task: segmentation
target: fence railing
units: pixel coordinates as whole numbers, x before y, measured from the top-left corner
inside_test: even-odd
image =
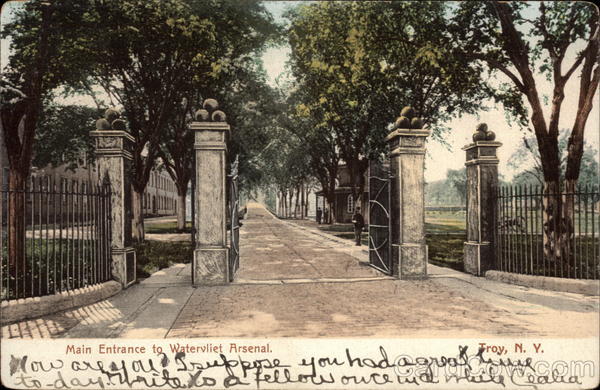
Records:
[[[600,195],[597,187],[579,187],[574,191],[549,192],[538,186],[515,186],[499,188],[497,196],[495,240],[496,254],[496,269],[503,271],[534,275],[584,279],[600,279],[600,236],[599,219]]]
[[[8,186],[0,188],[0,299],[4,300],[49,295],[97,284],[111,279],[110,233],[111,227],[110,198],[110,190],[108,186],[94,185],[88,182],[56,183],[49,177],[30,178],[24,190],[10,190]]]

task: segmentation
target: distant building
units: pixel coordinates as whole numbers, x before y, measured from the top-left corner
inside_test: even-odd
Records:
[[[338,167],[338,172],[337,183],[335,191],[335,221],[342,223],[350,223],[356,207],[352,193],[352,182],[349,168],[344,163]],[[368,176],[365,171],[365,186],[361,201],[361,213],[364,217],[365,223],[368,223],[368,204],[369,200],[368,185]],[[327,202],[324,196],[324,192],[321,190],[316,193],[317,201],[317,206],[324,210],[328,207]]]
[[[175,215],[177,208],[177,190],[174,182],[167,172],[154,169],[151,173],[149,181],[144,194],[143,208],[145,216],[152,216]]]
[[[42,168],[31,167],[31,176],[35,178],[44,178],[43,183],[45,184],[48,179],[57,186],[57,190],[67,191],[78,190],[87,190],[88,183],[98,183],[98,174],[94,163],[88,164],[84,155],[72,170],[67,163],[56,166],[49,165]],[[143,205],[143,210],[144,216],[163,216],[176,214],[177,200],[177,193],[175,185],[173,181],[167,173],[156,169],[151,172],[149,181],[144,194]],[[8,182],[8,162],[4,161],[1,166],[3,174],[2,183],[5,187]]]
[[[145,216],[153,216],[176,215],[177,193],[175,185],[172,179],[165,171],[155,169],[151,172],[149,181],[145,191],[143,203],[143,211]],[[41,168],[37,167],[32,167],[31,172],[31,177],[43,177],[48,178],[64,191],[74,188],[81,189],[86,187],[88,183],[93,183],[97,182],[97,174],[94,163],[89,164],[85,155],[82,155],[80,160],[76,162],[75,167],[70,169],[67,163],[56,166],[49,165]],[[2,129],[0,127],[0,184],[3,188],[7,188],[8,184],[8,175],[9,165],[7,152],[4,141],[4,137]],[[23,129],[23,122],[22,121],[20,127],[20,133]]]

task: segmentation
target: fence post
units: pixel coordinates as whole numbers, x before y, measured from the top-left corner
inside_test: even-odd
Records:
[[[467,240],[464,244],[464,267],[465,271],[475,275],[482,276],[495,265],[494,230],[496,226],[497,189],[498,185],[498,165],[497,150],[502,144],[495,141],[495,134],[488,130],[487,124],[483,123],[478,125],[473,137],[473,142],[462,149],[466,151],[467,201],[466,209],[467,231]]]
[[[225,114],[218,109],[218,102],[214,99],[206,99],[203,104],[203,108],[196,111],[195,116],[195,121],[190,124],[190,128],[195,132],[195,221],[196,246],[192,266],[192,281],[194,286],[224,284],[229,282],[229,250],[227,244],[226,179],[227,138],[231,128],[226,122]]]
[[[136,252],[131,246],[131,223],[132,219],[131,198],[130,167],[132,159],[131,150],[134,139],[126,130],[125,121],[119,118],[119,114],[116,110],[108,108],[105,113],[104,117],[96,121],[96,131],[91,131],[90,134],[95,140],[96,167],[100,183],[109,183],[111,192],[111,229],[109,238],[111,243],[112,277],[126,287],[135,282],[136,278]]]
[[[425,143],[430,131],[422,128],[422,119],[415,116],[415,111],[410,107],[405,107],[396,122],[392,131],[386,138],[389,147],[391,182],[391,244],[392,268],[393,274],[401,279],[423,279],[427,277],[427,247],[425,241],[424,218],[424,179]]]

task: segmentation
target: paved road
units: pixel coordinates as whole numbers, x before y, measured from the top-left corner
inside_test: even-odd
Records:
[[[179,264],[158,273],[113,298],[85,307],[3,327],[2,337],[116,337],[139,338],[184,337],[368,337],[501,337],[505,336],[534,337],[598,337],[599,297],[545,291],[500,283],[429,265],[430,279],[423,281],[401,281],[388,278],[365,265],[365,251],[313,229],[273,218],[261,205],[249,204],[247,217],[241,230],[241,267],[234,285],[196,288],[190,287],[190,266]]]
[[[236,278],[237,283],[244,283],[255,281],[281,280],[282,281],[304,279],[318,280],[339,279],[364,279],[381,278],[385,276],[363,262],[359,262],[350,252],[335,249],[350,247],[355,254],[361,252],[361,248],[352,246],[348,240],[341,244],[331,241],[325,241],[293,224],[277,219],[263,207],[257,204],[249,204],[246,218],[242,220],[243,226],[240,235],[240,252],[242,256],[239,271]]]

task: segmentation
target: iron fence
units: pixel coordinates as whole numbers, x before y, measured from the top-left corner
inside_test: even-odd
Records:
[[[88,182],[57,183],[48,176],[29,179],[24,190],[10,190],[8,184],[0,189],[0,300],[6,300],[49,295],[97,284],[111,279],[110,242],[111,231],[110,188],[104,185],[95,185]]]
[[[503,271],[534,275],[583,279],[599,279],[600,269],[600,234],[598,210],[600,206],[600,197],[598,188],[588,186],[578,187],[573,191],[548,191],[539,186],[513,186],[500,188],[497,193],[496,226],[494,239],[496,251],[496,269]]]

